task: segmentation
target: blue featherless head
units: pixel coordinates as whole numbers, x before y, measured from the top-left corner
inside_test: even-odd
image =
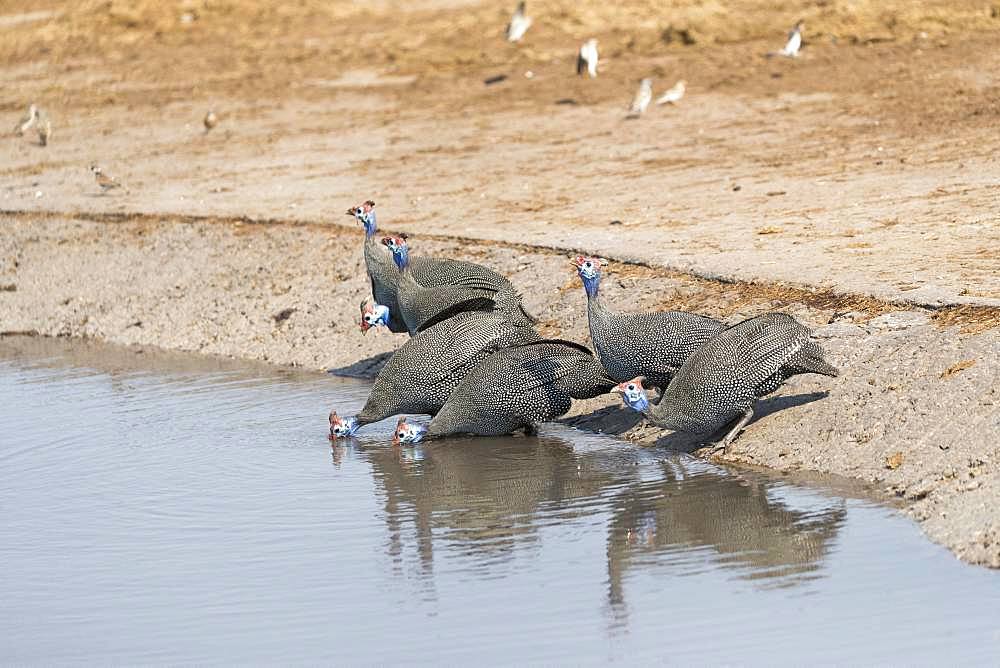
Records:
[[[367,200],[361,205],[348,209],[346,213],[350,215],[363,224],[367,237],[371,237],[375,235],[377,229],[376,216],[374,208],[376,204],[371,200]]]
[[[408,265],[408,245],[405,239],[401,237],[390,236],[382,239],[382,243],[392,252],[394,261],[401,270]]]
[[[643,387],[643,382],[645,378],[640,376],[626,382],[621,383],[615,387],[613,391],[621,393],[625,405],[637,412],[644,412],[648,409],[649,405],[648,397],[646,391]]]
[[[412,443],[419,443],[423,438],[427,431],[426,427],[414,424],[407,423],[405,416],[399,418],[393,437],[393,444],[396,445]]]
[[[601,258],[581,256],[577,256],[570,261],[576,268],[578,273],[582,280],[585,289],[588,296],[593,297],[597,295],[603,267],[607,265],[607,261]]]
[[[346,438],[352,435],[358,430],[359,426],[356,417],[342,418],[334,411],[329,414],[330,432],[330,436],[335,439]]]
[[[388,307],[374,302],[370,300],[365,300],[361,302],[361,311],[360,328],[365,335],[369,329],[381,327],[389,327],[390,311]]]

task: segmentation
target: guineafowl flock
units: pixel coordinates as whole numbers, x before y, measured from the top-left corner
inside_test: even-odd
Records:
[[[329,417],[331,438],[347,438],[369,424],[399,415],[392,442],[411,443],[458,434],[500,435],[522,430],[531,433],[539,423],[554,420],[569,411],[573,399],[585,399],[619,391],[625,404],[656,426],[697,434],[722,434],[717,444],[726,447],[752,418],[756,400],[773,392],[790,376],[807,373],[837,376],[837,369],[824,360],[823,350],[810,337],[810,330],[785,313],[769,313],[729,326],[712,318],[680,311],[637,313],[612,311],[602,303],[599,290],[605,260],[578,255],[572,261],[586,291],[589,328],[595,353],[577,342],[542,337],[510,280],[489,268],[475,263],[416,256],[410,257],[408,239],[397,236],[377,237],[375,203],[370,200],[348,211],[365,229],[364,256],[373,298],[361,304],[361,330],[383,327],[394,333],[408,332],[411,338],[393,353],[375,379],[365,406],[357,415],[345,418],[332,411]],[[407,421],[407,414],[432,416],[428,424]],[[658,402],[649,402],[646,386],[658,388]]]

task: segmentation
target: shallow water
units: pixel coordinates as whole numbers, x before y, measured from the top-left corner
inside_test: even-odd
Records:
[[[537,438],[460,440],[396,450],[388,442],[392,424],[377,425],[352,442],[332,446],[326,438],[327,411],[355,412],[367,393],[362,382],[199,358],[36,339],[0,339],[0,659],[5,663],[378,663],[643,662],[769,664],[823,663],[988,664],[1000,657],[1000,574],[962,564],[924,538],[910,520],[845,486],[725,469],[695,459],[548,425]]]

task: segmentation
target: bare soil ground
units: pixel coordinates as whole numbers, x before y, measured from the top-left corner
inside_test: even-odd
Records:
[[[757,418],[724,456],[725,460],[791,470],[815,470],[858,478],[899,499],[930,535],[968,561],[1000,567],[1000,391],[1000,331],[962,308],[937,310],[889,305],[863,297],[841,298],[827,294],[700,279],[667,270],[614,263],[602,289],[608,301],[624,309],[690,308],[732,321],[774,309],[786,310],[812,326],[843,374],[838,379],[797,377],[762,405]],[[197,220],[135,215],[119,220],[0,214],[0,332],[89,338],[370,375],[405,336],[382,333],[363,336],[358,329],[359,303],[369,293],[360,248],[364,234],[323,225],[254,224],[222,219]],[[471,246],[462,240],[434,239],[422,243],[427,253],[480,261],[504,270],[526,293],[526,306],[542,318],[541,331],[586,342],[585,296],[563,252],[497,243]],[[699,441],[641,426],[637,417],[609,396],[577,405],[569,422],[583,428],[621,435],[642,444],[696,451]],[[317,416],[317,431],[325,430],[325,416]]]
[[[399,345],[393,336],[362,338],[354,323],[362,295],[359,233],[341,211],[371,196],[386,230],[411,232],[415,251],[480,259],[512,275],[549,331],[586,339],[582,294],[564,262],[566,250],[581,249],[618,260],[608,298],[623,308],[687,308],[733,319],[770,309],[785,309],[820,329],[844,376],[834,381],[796,380],[768,405],[775,412],[754,423],[727,457],[780,468],[818,469],[874,481],[901,497],[930,534],[968,560],[1000,566],[1000,411],[997,394],[1000,309],[1000,5],[968,0],[765,2],[528,2],[536,23],[520,46],[501,39],[510,6],[479,2],[277,2],[241,0],[9,2],[0,11],[0,120],[12,126],[32,100],[49,112],[56,130],[49,147],[25,137],[0,141],[0,330],[91,337],[315,367],[345,367]],[[684,77],[689,93],[679,106],[652,108],[641,120],[624,121],[624,110],[642,76],[654,76],[657,93]],[[669,435],[635,432],[634,417],[599,404],[581,408],[586,424],[648,442],[693,448]],[[603,64],[596,80],[575,77],[575,50],[590,36],[599,38]],[[806,45],[799,60],[766,58],[798,17],[806,20]],[[95,161],[126,186],[103,196],[86,169]],[[206,135],[200,120],[209,107],[220,113],[221,125]]]

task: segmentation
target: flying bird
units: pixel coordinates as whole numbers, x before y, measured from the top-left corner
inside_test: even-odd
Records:
[[[105,174],[102,169],[96,164],[92,164],[90,167],[90,171],[94,174],[97,185],[102,189],[102,193],[105,193],[113,189],[120,188],[121,184],[118,180]]]
[[[800,20],[795,25],[788,35],[788,39],[783,49],[777,52],[771,52],[766,55],[770,56],[778,56],[794,58],[798,56],[802,43],[802,30],[804,26],[804,22]]]
[[[675,104],[682,99],[686,91],[686,80],[679,80],[676,84],[661,95],[656,101],[656,105],[671,104]]]
[[[598,60],[597,39],[591,38],[586,41],[581,47],[579,51],[577,63],[577,74],[581,75],[586,71],[592,79],[597,76]]]
[[[28,109],[27,113],[20,120],[14,129],[15,136],[22,136],[24,133],[35,125],[38,119],[38,109],[35,104],[31,104]]]
[[[506,30],[506,39],[510,42],[517,42],[521,40],[526,32],[532,24],[532,19],[526,15],[526,2],[519,2],[515,11],[511,18]]]
[[[627,118],[639,118],[645,111],[652,99],[652,78],[645,78],[641,80],[639,88],[629,108]]]

